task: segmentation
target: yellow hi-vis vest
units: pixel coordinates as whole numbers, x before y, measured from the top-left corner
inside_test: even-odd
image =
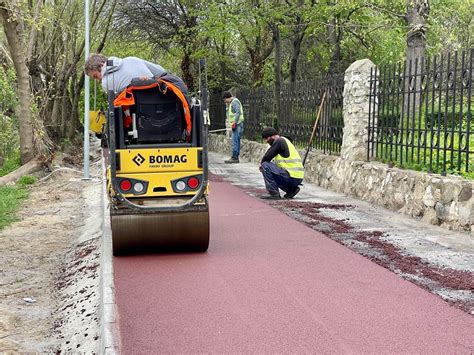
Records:
[[[243,107],[240,101],[236,98],[234,98],[228,107],[228,114],[229,124],[231,125],[235,122],[235,118],[236,114],[231,110],[232,104],[236,99],[240,106],[240,113],[239,122],[236,122],[238,124],[244,121]]]
[[[274,159],[275,164],[279,167],[288,171],[290,177],[300,179],[304,179],[304,169],[301,158],[298,152],[292,143],[288,139],[281,137],[285,140],[288,146],[289,150],[289,157],[285,158],[278,154]]]

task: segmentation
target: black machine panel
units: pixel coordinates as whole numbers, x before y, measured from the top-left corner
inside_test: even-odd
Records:
[[[135,90],[134,93],[136,105],[135,106],[138,135],[137,140],[139,144],[168,143],[177,143],[185,141],[185,130],[186,126],[183,107],[181,102],[171,90],[164,94],[160,93],[157,88],[142,90]]]

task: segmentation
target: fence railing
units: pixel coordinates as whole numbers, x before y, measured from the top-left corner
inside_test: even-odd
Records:
[[[277,96],[273,87],[267,87],[239,89],[236,94],[244,107],[245,121],[244,137],[253,140],[261,140],[261,132],[264,126],[278,126],[280,134],[290,138],[298,147],[306,147],[308,143],[322,98],[324,92],[326,92],[326,97],[313,142],[312,147],[321,150],[326,153],[339,153],[342,141],[343,119],[342,109],[344,80],[343,74],[338,74],[319,79],[315,79],[299,82],[283,84]],[[212,95],[210,103],[211,129],[225,129],[225,107],[220,96]]]
[[[370,108],[368,134],[368,159],[371,157],[410,168],[443,174],[470,172],[474,171],[474,122],[471,109],[474,49],[465,52],[443,55],[432,58],[422,58],[396,65],[388,65],[372,70],[370,84]]]

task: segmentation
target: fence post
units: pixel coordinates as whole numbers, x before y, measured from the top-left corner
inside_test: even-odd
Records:
[[[362,161],[367,159],[368,139],[369,111],[370,77],[372,67],[375,69],[375,64],[368,59],[363,59],[355,62],[349,66],[345,72],[344,83],[345,81],[343,96],[343,113],[344,123],[343,136],[341,150],[341,158],[345,160],[356,161]],[[377,112],[377,107],[372,107],[373,112]],[[374,127],[374,123],[370,124]]]

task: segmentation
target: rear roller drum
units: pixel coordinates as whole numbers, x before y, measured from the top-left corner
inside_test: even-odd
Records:
[[[173,212],[163,212],[151,214],[112,214],[111,219],[113,250],[113,255],[120,255],[144,252],[191,251],[204,252],[208,249],[209,243],[209,209],[201,211]]]

